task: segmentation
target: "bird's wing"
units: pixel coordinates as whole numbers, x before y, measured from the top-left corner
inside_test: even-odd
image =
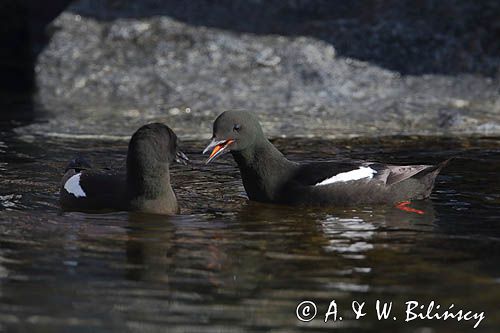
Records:
[[[107,197],[117,197],[125,194],[126,188],[125,177],[122,175],[115,174],[108,172],[101,172],[90,170],[84,170],[80,172],[76,172],[73,170],[69,170],[64,177],[61,186],[65,191],[79,197],[95,198],[97,199]]]
[[[344,182],[365,179],[372,179],[377,172],[375,169],[371,168],[369,163],[353,161],[345,162],[327,161],[329,162],[317,162],[300,165],[293,177],[293,181],[301,185],[310,186],[318,186],[327,185],[339,182]]]
[[[82,171],[82,175],[80,179],[80,183],[82,187],[86,192],[88,196],[108,194],[117,195],[125,191],[125,184],[126,184],[124,175],[115,174],[110,172],[104,171],[95,172],[89,171]]]
[[[377,171],[377,172],[373,178],[381,181],[387,185],[391,185],[402,181],[412,177],[423,171],[428,169],[429,171],[433,170],[437,167],[433,165],[389,165],[376,163],[372,163],[368,166]]]
[[[435,165],[391,165],[379,163],[362,161],[334,161],[318,162],[303,164],[299,166],[292,179],[294,183],[307,186],[318,186],[349,182],[350,181],[365,181],[377,182],[387,185],[392,185],[421,174],[425,174],[442,168],[450,161],[448,160]]]

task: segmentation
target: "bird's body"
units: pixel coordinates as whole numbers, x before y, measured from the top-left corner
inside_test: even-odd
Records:
[[[91,169],[81,170],[69,169],[64,175],[61,183],[60,196],[60,203],[64,210],[90,211],[127,210],[127,206],[126,201],[127,197],[126,184],[124,175],[115,174],[106,170],[95,170]]]
[[[185,159],[185,155],[177,148],[177,139],[174,132],[166,126],[161,124],[150,124],[142,127],[134,134],[129,144],[126,173],[124,174],[115,173],[109,170],[97,170],[92,168],[88,162],[80,157],[70,162],[62,179],[60,191],[60,203],[63,210],[78,211],[89,211],[96,212],[121,210],[136,211],[159,214],[174,214],[179,212],[179,206],[170,182],[169,164],[176,159]]]
[[[412,199],[424,199],[430,196],[436,175],[444,165],[414,165],[408,166],[386,165],[381,163],[350,161],[335,161],[300,163],[290,161],[281,154],[276,154],[269,141],[266,145],[270,151],[264,148],[260,148],[258,153],[251,159],[238,152],[232,152],[240,170],[244,187],[250,200],[270,203],[318,205],[332,205],[341,206],[363,204],[380,204],[395,203]]]
[[[247,112],[237,111],[226,111],[214,122],[214,140],[210,147],[216,143],[221,146],[211,158],[217,157],[219,150],[230,150],[240,170],[244,187],[250,200],[262,202],[296,205],[346,206],[364,204],[391,204],[403,201],[428,198],[432,190],[437,175],[446,162],[435,165],[411,165],[401,166],[362,161],[335,161],[300,163],[290,161],[265,137],[255,117]],[[233,130],[238,125],[238,131]]]

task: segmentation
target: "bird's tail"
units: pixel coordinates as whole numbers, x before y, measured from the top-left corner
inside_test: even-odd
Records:
[[[423,198],[428,198],[430,195],[434,186],[435,182],[437,176],[440,172],[454,157],[451,157],[444,161],[423,170],[414,176],[415,178],[419,178],[424,185],[425,185],[425,189],[422,194],[423,194]]]
[[[65,169],[65,173],[69,170],[75,170],[76,172],[80,172],[83,170],[87,170],[92,169],[92,167],[89,161],[83,157],[79,155],[78,156],[71,160],[67,165]]]

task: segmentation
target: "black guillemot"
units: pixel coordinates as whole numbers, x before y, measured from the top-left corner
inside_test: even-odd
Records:
[[[169,127],[160,123],[151,123],[143,126],[134,133],[129,143],[127,155],[125,175],[116,174],[108,170],[95,170],[83,157],[77,157],[68,164],[61,183],[60,194],[60,203],[63,210],[70,211],[90,211],[94,212],[123,210],[128,211],[135,211],[158,214],[175,214],[179,212],[179,208],[175,194],[170,183],[169,164],[175,161],[185,164],[188,158],[179,150],[177,136]]]
[[[363,204],[399,204],[399,208],[409,211],[420,212],[407,207],[408,200],[429,198],[436,176],[448,161],[442,162],[436,165],[407,165],[403,166],[361,161],[321,161],[309,163],[299,163],[288,160],[265,136],[257,118],[253,113],[244,111],[227,111],[218,116],[214,123],[212,141],[202,153],[211,152],[207,163],[229,151],[232,154],[239,168],[245,190],[250,200],[262,202],[294,205],[349,206]]]

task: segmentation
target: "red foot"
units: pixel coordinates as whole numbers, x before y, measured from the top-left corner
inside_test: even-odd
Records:
[[[408,201],[404,201],[399,203],[394,207],[407,212],[410,212],[423,215],[425,212],[421,210],[415,209],[407,206],[412,202]]]

